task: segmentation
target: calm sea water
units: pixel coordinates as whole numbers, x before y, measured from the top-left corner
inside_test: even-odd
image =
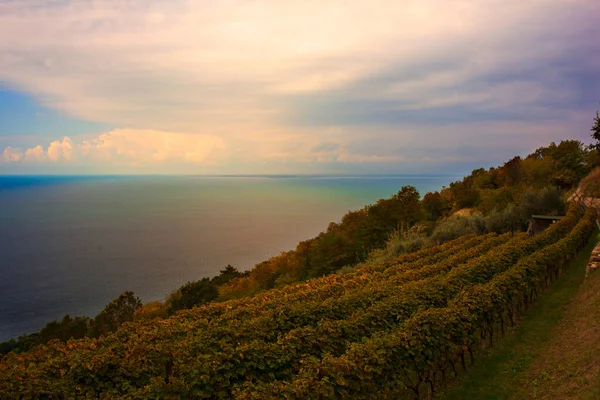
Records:
[[[111,300],[126,290],[132,290],[144,301],[160,300],[186,281],[215,276],[228,263],[242,270],[249,269],[256,263],[295,247],[298,241],[313,237],[325,229],[330,221],[339,221],[347,211],[357,209],[397,192],[404,185],[413,185],[423,194],[459,178],[446,176],[350,177],[75,177],[0,177],[0,341],[38,330],[47,323],[66,314],[94,316]]]

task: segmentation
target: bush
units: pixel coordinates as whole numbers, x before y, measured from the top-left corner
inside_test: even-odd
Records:
[[[502,211],[495,210],[491,212],[486,221],[487,230],[498,233],[513,232],[521,230],[525,230],[527,224],[528,216],[527,212],[523,208],[519,207],[514,204],[511,204]]]
[[[428,243],[426,232],[424,227],[416,226],[407,231],[401,230],[397,230],[391,233],[384,247],[380,249],[373,250],[369,255],[368,263],[376,263],[389,261],[395,258],[401,254],[407,253],[415,251]]]
[[[134,313],[134,320],[138,321],[139,320],[149,320],[157,318],[165,318],[167,315],[167,311],[164,305],[159,301],[155,301],[146,303]]]
[[[133,321],[135,312],[142,306],[141,300],[131,291],[125,291],[118,297],[105,306],[102,312],[97,315],[94,320],[94,327],[96,335],[99,336],[114,332],[125,322]]]
[[[227,265],[224,269],[219,271],[219,275],[213,277],[211,281],[213,284],[218,286],[226,284],[234,278],[238,278],[250,275],[248,272],[241,272],[231,265]]]
[[[167,300],[167,310],[168,314],[173,314],[176,310],[187,309],[200,305],[205,304],[217,298],[219,293],[217,287],[211,282],[209,278],[204,278],[200,280],[192,282],[188,282],[179,288],[178,290],[171,294]]]
[[[600,166],[591,172],[582,182],[581,186],[582,192],[585,197],[591,197],[600,198]]]
[[[563,214],[566,210],[566,206],[561,197],[560,191],[554,187],[548,187],[540,190],[529,190],[525,192],[521,204],[525,214],[529,217],[534,214],[551,215],[558,215]]]
[[[464,216],[462,215],[453,215],[441,222],[434,230],[431,237],[434,242],[443,242],[455,239],[461,236],[473,233],[478,234],[484,234],[486,227],[486,220],[480,212],[476,212],[471,215]]]

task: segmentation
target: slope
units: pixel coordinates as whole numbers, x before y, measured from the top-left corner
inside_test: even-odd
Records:
[[[598,342],[600,331],[600,273],[593,273],[585,280],[585,268],[591,252],[600,239],[600,236],[594,236],[555,285],[541,295],[537,303],[526,313],[523,321],[496,347],[488,351],[467,375],[443,397],[452,400],[469,398],[486,399],[600,399],[600,346]]]

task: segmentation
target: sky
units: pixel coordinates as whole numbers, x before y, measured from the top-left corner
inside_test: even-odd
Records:
[[[0,174],[465,174],[476,168],[498,165],[516,155],[524,155],[551,142],[571,138],[590,144],[590,129],[600,98],[600,2],[596,0],[352,0],[277,0],[269,1],[247,0],[0,0]]]

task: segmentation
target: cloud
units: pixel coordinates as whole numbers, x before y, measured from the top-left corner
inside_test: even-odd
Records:
[[[3,161],[6,163],[14,163],[19,162],[23,160],[23,153],[21,149],[8,146],[3,152]]]
[[[217,136],[209,135],[169,132],[150,130],[117,129],[110,132],[104,133],[93,139],[85,141],[79,145],[82,154],[93,159],[138,164],[162,164],[170,162],[181,162],[201,165],[218,163],[225,153],[225,143]]]
[[[12,146],[2,157],[5,163],[108,166],[163,168],[176,164],[181,171],[210,171],[218,173],[259,173],[353,171],[381,168],[393,173],[434,167],[443,170],[484,162],[499,163],[516,152],[522,154],[560,138],[589,139],[589,124],[600,92],[600,26],[597,22],[600,6],[596,0],[513,0],[451,1],[433,0],[325,2],[321,1],[242,1],[213,2],[196,0],[126,2],[118,0],[0,1],[0,82],[7,87],[31,94],[41,105],[78,118],[124,128],[84,137],[58,132],[47,132],[46,142],[2,139],[2,144]],[[18,148],[28,148],[19,157]]]
[[[46,154],[42,146],[38,145],[33,148],[30,148],[25,151],[25,160],[30,161],[42,161],[46,158]]]
[[[426,120],[430,114],[419,115],[418,110],[445,108],[456,114],[474,107],[486,111],[477,116],[485,120],[516,106],[538,105],[544,100],[568,102],[578,98],[584,89],[587,102],[593,90],[578,84],[600,67],[598,36],[600,31],[595,17],[600,11],[596,0],[466,1],[420,0],[336,3],[312,0],[306,1],[249,2],[240,0],[218,3],[204,1],[140,2],[71,0],[0,3],[0,79],[15,87],[32,93],[45,105],[80,118],[142,129],[149,128],[167,131],[212,132],[232,136],[236,131],[295,126],[310,123],[325,126],[353,123],[400,124],[404,118]],[[362,114],[348,119],[348,114],[366,106]],[[381,114],[398,112],[394,119]],[[332,113],[325,119],[318,113]],[[469,119],[469,113],[456,119]]]
[[[0,159],[6,166],[11,163],[13,172],[18,167],[30,173],[157,173],[210,174],[357,173],[361,174],[456,173],[468,172],[477,167],[499,165],[518,154],[524,156],[543,145],[563,139],[575,128],[589,135],[589,115],[584,112],[577,112],[560,121],[550,119],[531,125],[526,121],[488,121],[435,125],[435,135],[424,135],[421,124],[406,125],[400,128],[395,126],[374,126],[369,128],[367,136],[361,126],[345,126],[322,128],[313,127],[262,131],[249,133],[241,132],[230,138],[210,134],[173,132],[127,128],[113,130],[93,136],[69,137],[51,141],[46,145],[11,145],[6,147]]]
[[[225,143],[218,137],[214,136],[150,130],[118,129],[98,135],[93,138],[76,143],[68,137],[52,141],[45,151],[41,144],[23,151],[13,147],[6,147],[3,154],[3,159],[5,163],[45,162],[51,164],[108,163],[112,165],[162,165],[173,162],[200,165],[209,165],[217,163],[224,153]]]
[[[46,155],[49,160],[53,162],[57,162],[62,160],[67,161],[71,160],[73,151],[73,146],[72,141],[69,137],[65,137],[61,140],[56,140],[49,144]],[[32,149],[32,153],[36,149],[41,146],[36,146],[36,148]]]

